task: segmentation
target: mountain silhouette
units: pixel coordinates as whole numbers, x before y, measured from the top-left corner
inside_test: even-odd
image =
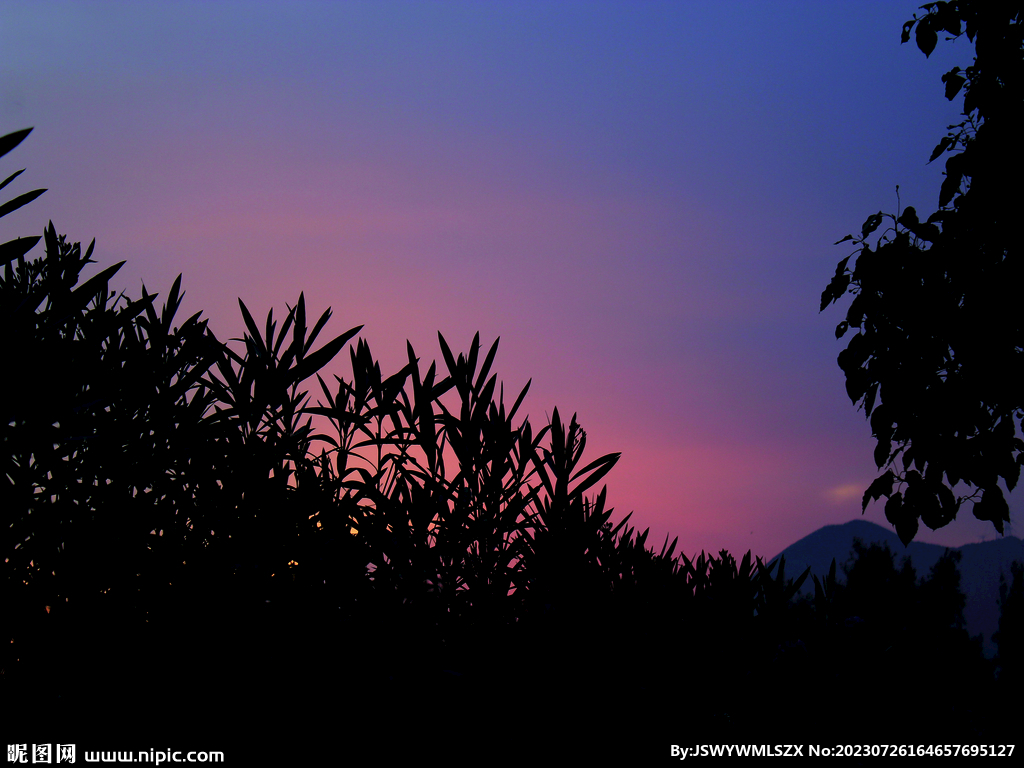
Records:
[[[833,557],[837,563],[837,578],[845,579],[841,566],[851,559],[854,539],[860,539],[865,545],[886,543],[896,555],[897,567],[903,558],[909,558],[919,579],[925,576],[946,550],[943,546],[913,540],[906,548],[895,532],[871,522],[858,519],[839,525],[824,526],[785,548],[777,557],[784,554],[787,573],[798,574],[808,567],[820,578],[827,574]],[[999,609],[998,602],[1000,573],[1010,582],[1010,564],[1015,561],[1024,562],[1024,541],[1012,535],[985,542],[968,544],[955,548],[962,554],[960,564],[961,586],[966,598],[964,613],[967,629],[971,635],[982,634],[985,654],[990,657],[994,655],[996,648],[991,636],[998,629]],[[801,587],[801,593],[813,595],[813,580],[807,579]]]

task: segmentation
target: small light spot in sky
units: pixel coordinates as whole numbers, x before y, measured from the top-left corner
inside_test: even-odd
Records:
[[[852,499],[861,498],[868,484],[852,483],[847,483],[829,489],[825,492],[825,496],[835,503],[843,503]]]

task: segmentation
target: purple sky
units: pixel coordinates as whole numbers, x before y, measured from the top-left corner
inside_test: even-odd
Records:
[[[44,3],[35,1],[0,8],[0,133],[35,125],[33,135],[3,162],[29,168],[10,193],[48,186],[42,199],[3,220],[3,239],[40,232],[48,219],[75,241],[96,238],[99,267],[127,258],[116,288],[165,290],[180,271],[186,291],[182,317],[202,309],[220,339],[241,335],[237,296],[259,317],[304,293],[311,313],[334,307],[333,335],[358,324],[386,371],[398,370],[408,338],[425,361],[439,356],[436,331],[462,351],[479,330],[485,346],[502,337],[495,369],[510,391],[534,381],[525,409],[538,427],[555,406],[566,416],[575,411],[588,434],[588,456],[621,450],[621,461],[607,479],[611,504],[659,541],[670,531],[688,554],[706,548],[770,555],[818,527],[860,516],[860,494],[875,475],[869,426],[846,397],[834,332],[843,310],[817,312],[820,293],[847,249],[831,245],[878,209],[895,210],[898,182],[903,204],[934,210],[942,168],[925,160],[960,108],[943,100],[940,75],[971,58],[966,41],[940,45],[930,60],[898,38],[915,2],[691,3]],[[997,535],[965,510],[953,525],[919,539],[953,546]],[[887,526],[879,504],[866,517]],[[345,375],[347,355],[328,370]]]

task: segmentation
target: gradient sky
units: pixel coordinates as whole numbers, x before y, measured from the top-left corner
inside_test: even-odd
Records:
[[[240,296],[258,318],[305,293],[310,313],[335,309],[324,338],[359,324],[381,366],[392,373],[404,362],[407,338],[424,360],[439,358],[436,332],[463,351],[478,330],[485,345],[501,337],[495,371],[510,391],[534,380],[525,408],[539,427],[554,408],[579,415],[591,457],[620,450],[623,458],[607,479],[610,504],[659,541],[678,534],[683,552],[721,549],[771,555],[820,526],[860,517],[860,496],[875,474],[869,425],[846,397],[834,329],[844,310],[818,311],[819,295],[848,249],[831,245],[878,209],[895,210],[897,183],[903,204],[934,211],[942,170],[926,158],[960,108],[943,100],[940,74],[971,59],[967,42],[941,43],[930,59],[898,40],[915,2],[431,3],[44,3],[0,4],[0,134],[35,125],[32,136],[5,160],[3,174],[27,166],[10,194],[47,186],[46,196],[3,220],[2,239],[39,233],[49,218],[73,240],[97,240],[98,267],[127,259],[112,288],[165,290],[180,271],[186,292],[181,318],[202,309],[220,339],[241,335]],[[998,535],[965,509],[954,524],[919,539],[953,546]],[[869,507],[867,518],[887,526],[880,504]],[[345,376],[347,354],[327,370]],[[1022,505],[1016,494],[1009,498],[1015,521]]]

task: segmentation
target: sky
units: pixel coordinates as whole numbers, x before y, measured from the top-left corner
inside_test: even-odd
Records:
[[[532,381],[524,409],[538,428],[557,406],[564,418],[575,412],[588,437],[587,456],[623,454],[607,479],[609,504],[658,542],[678,535],[683,553],[721,550],[770,556],[821,526],[861,517],[860,496],[876,474],[869,425],[846,396],[834,331],[846,304],[818,313],[819,297],[849,245],[832,245],[877,211],[904,206],[935,210],[942,167],[925,161],[960,109],[943,98],[942,72],[972,59],[968,42],[941,43],[929,59],[899,37],[915,2],[717,2],[27,3],[0,3],[0,134],[34,125],[33,134],[3,161],[2,174],[28,169],[5,193],[47,187],[45,196],[2,220],[2,239],[40,233],[48,220],[73,241],[96,241],[96,270],[127,259],[111,288],[165,292],[179,272],[186,292],[180,318],[201,310],[219,339],[241,336],[240,297],[258,319],[304,295],[310,315],[334,308],[324,340],[358,325],[386,374],[400,369],[408,339],[424,362],[439,358],[438,331],[456,351],[466,351],[476,331],[485,347],[501,337],[494,371],[513,394]],[[953,546],[999,535],[964,508],[956,522],[934,533],[923,527],[918,540]],[[878,503],[865,516],[890,528]],[[326,370],[348,376],[346,354]],[[1011,518],[1020,518],[1021,498],[1010,494]]]

